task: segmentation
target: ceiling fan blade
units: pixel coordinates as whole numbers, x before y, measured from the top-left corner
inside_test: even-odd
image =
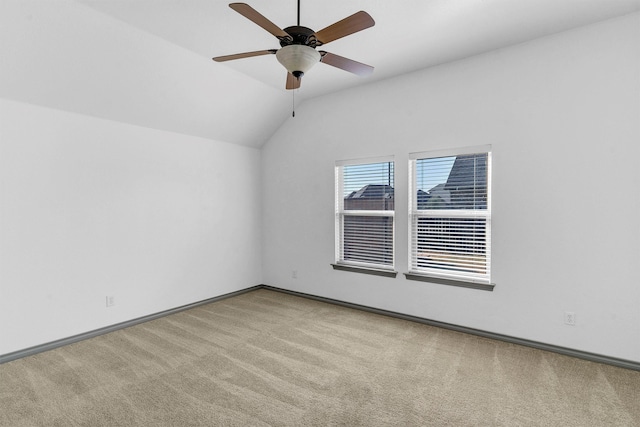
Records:
[[[286,88],[288,90],[297,89],[299,88],[301,83],[301,79],[294,77],[291,73],[287,73]]]
[[[375,22],[369,14],[363,11],[360,11],[315,33],[317,39],[320,43],[319,44],[325,44],[335,40],[368,28],[376,24]]]
[[[269,50],[265,50],[242,53],[215,57],[211,59],[217,62],[221,62],[245,58],[270,54],[274,54],[278,51],[275,49],[271,49]]]
[[[374,67],[337,55],[324,51],[319,51],[322,56],[320,62],[324,63],[361,76],[365,76],[369,75],[374,71]]]
[[[267,31],[279,39],[285,39],[292,40],[291,36],[272,22],[265,17],[250,6],[244,3],[230,3],[229,6],[231,8]]]

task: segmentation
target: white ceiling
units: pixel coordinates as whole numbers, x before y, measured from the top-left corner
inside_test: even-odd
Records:
[[[139,125],[256,147],[260,147],[291,114],[292,93],[284,90],[286,72],[272,54],[222,63],[212,62],[210,57],[256,50],[279,48],[277,40],[267,32],[228,7],[226,0],[4,0],[0,6],[0,52],[5,60],[0,65],[0,96],[7,98]],[[301,89],[295,94],[297,104],[314,97],[471,56],[640,10],[640,0],[411,0],[393,1],[371,0],[301,0],[301,25],[318,30],[360,10],[366,10],[377,22],[374,27],[325,45],[322,49],[376,67],[373,75],[362,78],[324,64],[318,64],[304,76]],[[296,24],[296,0],[247,0],[251,6],[282,28]]]

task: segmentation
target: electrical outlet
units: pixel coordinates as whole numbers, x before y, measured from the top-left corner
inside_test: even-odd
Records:
[[[297,272],[298,274],[297,270],[293,270],[291,273],[291,277],[294,279],[297,279]]]
[[[576,317],[574,312],[565,311],[564,316],[564,323],[567,325],[575,326],[576,322]]]
[[[106,296],[106,307],[111,307],[115,305],[115,301],[114,296]]]

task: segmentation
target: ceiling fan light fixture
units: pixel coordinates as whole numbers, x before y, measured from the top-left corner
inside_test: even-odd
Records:
[[[287,70],[290,73],[297,78],[299,78],[321,60],[321,54],[315,49],[309,46],[296,44],[293,45],[288,45],[283,47],[276,52],[276,58]]]

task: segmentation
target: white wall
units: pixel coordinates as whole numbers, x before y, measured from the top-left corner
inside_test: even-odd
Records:
[[[252,148],[129,125],[7,100],[0,99],[0,355],[212,297],[261,283],[261,236],[260,151]],[[115,296],[115,305],[107,309],[105,299],[107,295]]]
[[[151,128],[255,147],[260,147],[289,112],[290,98],[280,87],[272,87],[239,73],[227,65],[212,61],[211,57],[222,48],[217,37],[209,37],[210,54],[197,53],[93,8],[120,9],[135,15],[135,11],[157,6],[138,2],[111,2],[76,0],[0,0],[0,97],[13,100]],[[208,14],[219,8],[232,13],[223,2],[213,7],[212,2],[168,2],[186,12],[165,17],[172,22],[169,33],[189,27],[185,14],[198,23],[209,19]],[[230,126],[238,117],[251,117],[252,126]],[[145,14],[146,24],[153,26],[156,13]],[[185,37],[195,37],[200,25],[196,24],[191,32],[179,34]],[[166,1],[157,8],[169,7]],[[232,38],[226,32],[223,41]],[[196,18],[195,10],[201,11]]]
[[[266,284],[479,329],[640,362],[640,290],[637,265],[640,258],[640,170],[637,166],[640,150],[640,14],[635,14],[333,95],[315,99],[298,107],[296,117],[288,121],[263,149],[263,277]],[[485,144],[493,145],[493,292],[489,292],[406,280],[402,274],[394,279],[333,270],[329,264],[334,261],[334,164],[335,160],[390,155],[396,156],[397,270],[407,272],[407,154],[411,152]],[[563,323],[563,311],[575,311],[577,326],[568,326]]]

